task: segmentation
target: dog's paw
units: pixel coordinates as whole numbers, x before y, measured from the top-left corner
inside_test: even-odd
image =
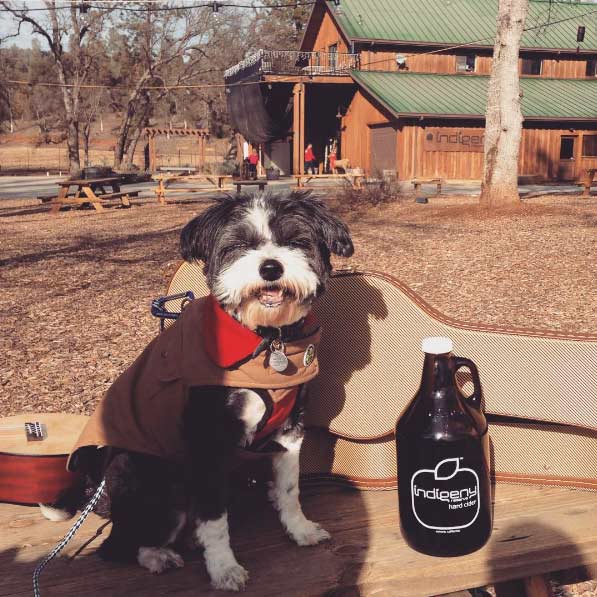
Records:
[[[211,577],[212,585],[215,589],[231,591],[240,591],[244,589],[249,578],[249,572],[239,564],[235,564],[215,573]]]
[[[39,503],[39,507],[42,515],[47,519],[51,521],[56,522],[65,521],[71,519],[75,514],[65,509],[61,509],[53,507],[52,505]]]
[[[160,574],[166,570],[174,568],[181,568],[185,565],[181,556],[172,550],[167,548],[147,547],[140,547],[138,551],[137,560],[140,565],[154,574]]]
[[[302,524],[292,529],[288,529],[289,536],[300,546],[309,546],[318,544],[331,538],[330,534],[318,524],[308,520],[307,520]]]

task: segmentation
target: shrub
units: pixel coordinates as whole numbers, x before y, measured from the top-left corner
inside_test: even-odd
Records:
[[[344,208],[348,210],[356,209],[361,206],[376,206],[391,203],[402,199],[399,183],[393,179],[379,179],[370,181],[364,181],[361,189],[355,189],[348,183],[334,195],[339,208]]]

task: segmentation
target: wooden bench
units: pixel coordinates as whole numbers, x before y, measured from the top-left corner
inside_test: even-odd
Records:
[[[117,192],[105,194],[99,196],[102,201],[118,199],[121,199],[121,204],[126,207],[130,207],[130,197],[136,197],[139,195],[139,191],[125,191],[121,192]]]
[[[361,174],[296,174],[292,176],[296,179],[296,188],[299,189],[305,188],[308,183],[312,180],[324,179],[333,180],[345,180],[355,189],[361,190],[362,186],[362,182],[365,176]]]
[[[442,185],[444,184],[444,180],[440,178],[431,178],[427,179],[414,179],[411,181],[414,187],[415,193],[420,192],[422,184],[435,184],[437,188],[437,196],[441,195],[442,191]]]
[[[247,180],[243,181],[237,180],[234,183],[236,187],[237,194],[241,194],[242,186],[258,186],[259,191],[264,191],[264,190],[268,183],[266,181],[254,180]]]
[[[564,488],[497,484],[495,492],[495,517],[493,534],[487,545],[471,555],[453,558],[434,558],[417,553],[407,546],[400,534],[396,491],[359,491],[328,486],[305,486],[301,491],[305,514],[331,532],[331,541],[312,547],[298,547],[287,538],[263,490],[258,488],[234,494],[229,516],[233,549],[239,562],[249,570],[250,578],[243,596],[252,597],[270,595],[345,595],[407,597],[437,596],[462,591],[459,596],[468,595],[465,590],[495,583],[498,597],[546,597],[552,594],[543,574],[583,566],[589,578],[597,572],[597,525],[595,493]],[[110,595],[143,595],[148,597],[174,595],[217,595],[210,587],[201,551],[182,551],[186,567],[156,576],[134,563],[126,565],[103,561],[94,553],[110,531],[104,520],[92,514],[59,557],[50,563],[41,576],[41,595],[83,595],[91,597]],[[37,508],[0,503],[0,569],[10,572],[2,578],[1,596],[30,597],[31,575],[36,563],[52,549],[75,521],[53,523],[43,518]]]
[[[152,177],[158,184],[155,190],[157,202],[163,205],[166,205],[166,194],[177,193],[189,194],[209,191],[209,189],[198,187],[171,188],[168,186],[174,183],[197,182],[207,182],[213,185],[219,191],[225,191],[231,188],[224,185],[234,178],[230,175],[191,174],[187,175],[181,174],[165,174]]]

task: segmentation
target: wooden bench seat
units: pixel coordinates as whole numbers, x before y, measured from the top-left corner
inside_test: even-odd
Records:
[[[362,182],[364,179],[364,175],[360,174],[352,174],[344,173],[342,174],[297,174],[293,175],[296,180],[296,189],[303,189],[312,179],[319,180],[317,179],[330,180],[343,180],[349,183],[354,189],[362,189]]]
[[[597,518],[595,514],[596,493],[562,488],[498,484],[495,493],[495,518],[493,534],[487,545],[474,554],[453,558],[434,558],[417,553],[408,547],[401,536],[398,522],[397,495],[395,491],[359,491],[324,486],[303,488],[302,501],[306,515],[331,532],[332,541],[313,547],[298,547],[286,537],[273,509],[260,489],[247,490],[236,498],[230,510],[231,540],[237,559],[251,573],[247,589],[242,595],[248,597],[264,596],[343,595],[410,597],[436,596],[497,583],[518,583],[518,588],[509,593],[498,591],[497,595],[546,597],[548,585],[543,575],[551,572],[584,566],[588,576],[597,572]],[[142,595],[148,597],[175,595],[219,595],[210,588],[201,551],[182,552],[186,567],[155,576],[135,563],[125,565],[103,561],[94,553],[110,531],[108,527],[95,534],[105,521],[92,514],[59,557],[50,563],[42,575],[40,585],[42,595],[85,595],[91,597],[110,595]],[[36,563],[49,552],[75,521],[53,523],[43,518],[37,508],[0,503],[0,569],[10,572],[2,578],[1,596],[30,597],[31,572]]]
[[[420,192],[422,184],[435,184],[437,188],[437,195],[441,195],[442,191],[442,186],[445,181],[441,178],[428,178],[424,179],[418,178],[411,181],[413,185],[416,193]]]
[[[43,203],[52,201],[56,199],[57,199],[58,195],[56,194],[44,194],[46,195],[41,195],[37,196],[37,199],[41,200]]]
[[[139,191],[120,191],[122,192],[117,192],[99,195],[98,194],[98,198],[103,201],[108,200],[120,199],[123,206],[130,207],[130,197],[135,197],[139,195]]]

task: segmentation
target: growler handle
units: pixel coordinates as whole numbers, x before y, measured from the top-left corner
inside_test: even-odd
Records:
[[[469,359],[461,357],[454,357],[454,361],[456,366],[454,373],[455,376],[459,369],[465,367],[471,371],[472,378],[474,389],[472,394],[465,398],[479,411],[481,407],[481,402],[482,390],[478,370],[474,362]]]

